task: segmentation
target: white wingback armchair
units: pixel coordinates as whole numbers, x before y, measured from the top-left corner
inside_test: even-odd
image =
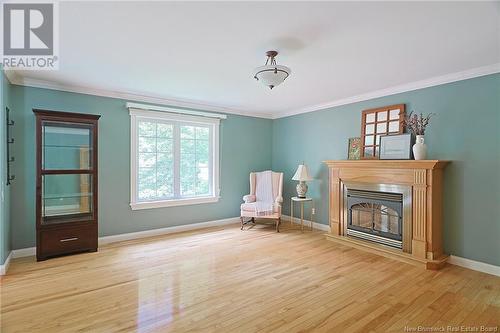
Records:
[[[276,220],[276,231],[279,232],[279,226],[281,222],[281,214],[283,198],[282,199],[283,179],[283,173],[279,172],[272,172],[272,194],[273,200],[272,211],[267,214],[263,215],[258,214],[257,209],[257,205],[259,198],[255,195],[260,191],[256,191],[258,187],[262,185],[257,181],[258,177],[256,172],[252,172],[250,175],[250,194],[244,196],[243,199],[244,203],[240,207],[241,230],[243,230],[243,226],[251,222],[255,224],[255,218],[274,219]],[[245,221],[245,218],[250,218],[250,220]]]

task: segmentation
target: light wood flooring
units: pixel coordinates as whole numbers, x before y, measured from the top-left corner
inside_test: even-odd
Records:
[[[326,240],[321,232],[302,232],[285,224],[281,233],[274,233],[274,226],[257,226],[241,232],[236,225],[112,244],[102,247],[99,252],[65,257],[37,263],[33,257],[16,259],[12,262],[7,275],[1,279],[1,332],[287,332],[409,332],[419,326],[432,327],[462,326],[467,327],[496,327],[500,332],[500,278],[450,265],[439,271],[430,271]]]

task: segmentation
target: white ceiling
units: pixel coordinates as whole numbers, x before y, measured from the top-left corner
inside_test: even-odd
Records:
[[[375,91],[448,74],[500,63],[500,2],[223,2],[61,2],[60,7],[60,71],[28,71],[16,73],[28,82],[32,79],[50,81],[54,86],[79,87],[191,102],[246,114],[279,116],[299,110],[309,110],[332,102]],[[252,79],[252,69],[265,63],[265,50],[278,49],[277,63],[291,67],[293,74],[282,84],[271,91]]]

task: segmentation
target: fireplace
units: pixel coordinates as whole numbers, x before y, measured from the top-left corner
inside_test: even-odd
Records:
[[[429,269],[437,269],[443,266],[448,256],[443,253],[442,240],[442,199],[443,171],[448,162],[436,160],[348,160],[338,161],[325,161],[329,169],[329,219],[331,232],[325,235],[329,240],[379,254],[409,263],[421,265]]]
[[[411,187],[402,185],[392,184],[378,184],[343,181],[343,186],[344,208],[343,206],[345,229],[345,236],[366,240],[401,250],[404,252],[411,253],[412,218],[412,200]]]
[[[403,208],[403,194],[353,189],[347,189],[347,211],[348,215],[347,222],[347,235],[364,239],[401,249],[402,248]]]

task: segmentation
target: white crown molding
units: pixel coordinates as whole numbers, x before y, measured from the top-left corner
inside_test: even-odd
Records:
[[[121,92],[97,88],[70,85],[44,80],[23,77],[13,71],[6,70],[4,73],[11,84],[39,88],[91,95],[119,99],[162,105],[173,107],[192,109],[204,111],[219,112],[230,114],[269,119],[273,118],[272,114],[254,112],[249,110],[238,109],[216,104],[183,99],[174,99],[158,96],[137,94],[133,92]]]
[[[373,99],[406,92],[445,84],[477,77],[498,73],[500,72],[500,63],[490,65],[463,71],[448,74],[427,79],[399,85],[384,89],[371,92],[337,100],[305,107],[281,113],[275,113],[273,119],[277,119],[290,116],[322,110],[335,107]]]
[[[335,107],[406,92],[440,85],[497,73],[500,73],[500,63],[475,68],[422,80],[407,83],[387,88],[345,98],[324,103],[317,104],[283,112],[261,113],[254,112],[250,110],[230,108],[226,106],[189,100],[172,99],[158,96],[150,96],[129,92],[119,92],[97,88],[76,86],[41,80],[28,78],[24,78],[14,71],[4,70],[5,75],[11,84],[25,86],[55,90],[91,95],[143,102],[176,107],[194,109],[204,111],[221,112],[231,114],[270,119],[277,119],[305,113],[313,112]]]

